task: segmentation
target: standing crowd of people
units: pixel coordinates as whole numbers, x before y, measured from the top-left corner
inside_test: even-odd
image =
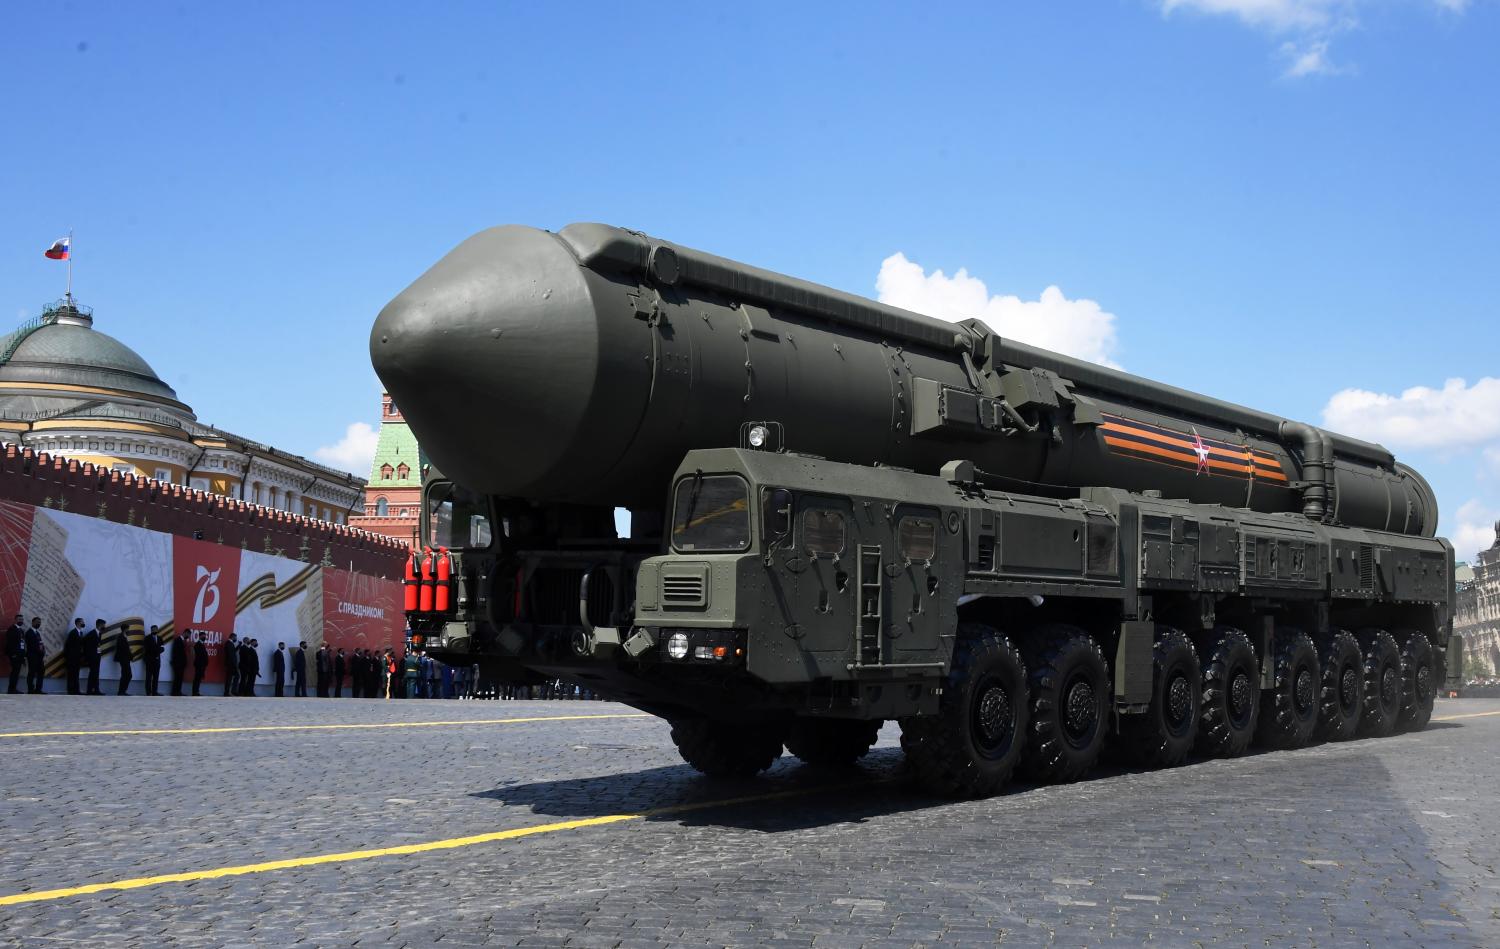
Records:
[[[351,698],[458,698],[457,684],[450,668],[417,651],[398,653],[395,649],[358,648],[351,650],[320,645],[309,663],[307,641],[289,648],[281,641],[270,657],[269,669],[263,671],[258,639],[230,634],[222,646],[224,673],[223,696],[254,697],[257,681],[266,680],[276,697],[285,697],[289,684],[292,697],[306,697],[309,666],[314,674],[317,697],[344,697],[346,680]],[[190,629],[164,643],[155,624],[142,637],[143,695],[159,696],[163,657],[166,652],[171,696],[182,696],[187,686],[194,697],[201,694],[213,647],[204,632]],[[98,618],[91,629],[80,616],[68,632],[63,647],[67,694],[104,695],[98,684],[105,655],[99,650],[107,635],[107,621]],[[18,695],[23,668],[28,693],[44,694],[46,655],[39,616],[27,624],[19,613],[5,635],[4,652],[10,664],[9,693]],[[114,637],[111,657],[118,666],[117,695],[128,695],[133,679],[131,638],[122,632]]]

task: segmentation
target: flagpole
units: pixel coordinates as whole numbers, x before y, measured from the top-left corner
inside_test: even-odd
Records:
[[[68,305],[72,306],[71,288],[71,284],[73,261],[73,232],[70,228],[69,236],[68,255],[67,259],[68,263],[67,286],[65,294],[65,298]]]

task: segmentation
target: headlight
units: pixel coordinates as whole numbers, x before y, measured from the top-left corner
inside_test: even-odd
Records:
[[[680,631],[672,634],[668,639],[666,645],[667,655],[674,660],[681,660],[687,657],[689,650],[689,639],[686,633]]]
[[[757,449],[764,447],[766,443],[768,435],[768,430],[766,426],[762,425],[754,425],[749,431],[747,439],[750,446]]]

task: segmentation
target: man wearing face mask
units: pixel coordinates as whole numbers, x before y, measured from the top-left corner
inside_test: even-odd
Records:
[[[64,646],[64,655],[66,667],[67,694],[74,695],[80,694],[80,671],[83,659],[83,651],[84,621],[79,616],[66,636]]]
[[[88,667],[87,695],[103,696],[102,692],[99,688],[99,681],[102,656],[99,650],[105,631],[105,621],[101,618],[96,620],[95,627],[82,636],[83,658]]]
[[[145,694],[149,696],[160,696],[159,685],[163,647],[159,635],[159,626],[151,625],[149,633],[143,636],[143,670],[145,678],[144,686]]]
[[[132,650],[129,642],[128,627],[122,626],[116,634],[113,650],[114,659],[119,667],[117,695],[122,696],[129,694],[129,686],[133,678],[132,665]]]
[[[191,636],[191,629],[185,629],[173,638],[171,647],[170,664],[172,672],[172,689],[171,694],[178,697],[182,697],[182,686],[189,657],[189,648],[188,641]]]
[[[45,648],[40,629],[40,617],[33,617],[30,628],[25,631],[24,640],[28,668],[27,679],[27,691],[32,694],[45,694],[43,687],[45,664]]]

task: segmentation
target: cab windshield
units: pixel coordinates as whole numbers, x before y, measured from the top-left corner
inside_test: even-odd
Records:
[[[698,552],[738,552],[750,547],[750,519],[748,486],[742,478],[734,475],[718,475],[706,476],[699,474],[682,479],[678,485],[674,500],[672,527],[672,543],[676,550]]]
[[[491,546],[492,534],[488,498],[471,492],[449,481],[435,481],[427,486],[423,534],[426,546],[445,547],[451,550],[482,549]]]

